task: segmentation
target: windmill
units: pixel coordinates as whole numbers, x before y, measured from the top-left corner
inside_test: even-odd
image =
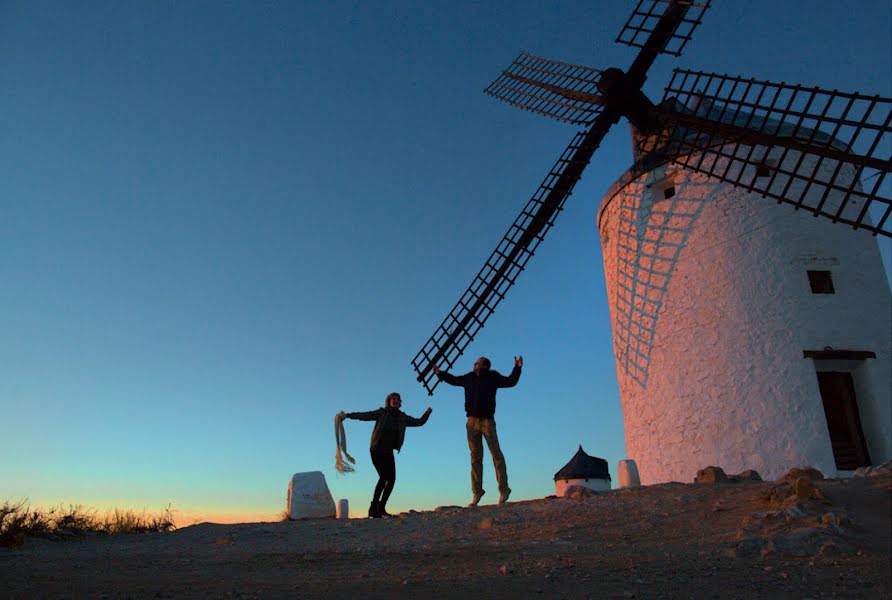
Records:
[[[430,395],[438,384],[432,365],[451,367],[488,320],[542,242],[608,130],[624,116],[639,134],[633,175],[670,160],[701,174],[825,219],[876,235],[892,236],[892,198],[882,185],[892,168],[888,148],[892,134],[892,99],[722,75],[676,69],[662,102],[655,105],[641,92],[648,70],[660,54],[680,56],[710,5],[710,0],[640,0],[615,41],[640,49],[628,70],[613,68],[602,70],[541,58],[522,52],[484,92],[514,106],[581,127],[456,304],[411,362],[419,380]],[[817,157],[817,167],[801,169],[804,156]],[[874,223],[871,211],[880,214]]]

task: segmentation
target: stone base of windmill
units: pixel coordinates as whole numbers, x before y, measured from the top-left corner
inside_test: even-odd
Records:
[[[334,501],[325,480],[324,474],[319,471],[314,471],[294,474],[289,484],[288,490],[286,511],[289,519],[293,520],[317,518],[332,518],[336,516],[336,509]]]

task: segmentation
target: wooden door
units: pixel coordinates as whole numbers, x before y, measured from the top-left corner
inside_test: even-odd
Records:
[[[861,425],[852,376],[847,372],[817,372],[818,380],[834,456],[837,468],[841,470],[851,470],[871,464]]]

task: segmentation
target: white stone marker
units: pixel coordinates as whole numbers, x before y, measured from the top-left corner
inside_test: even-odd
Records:
[[[289,484],[287,502],[287,512],[290,519],[301,519],[334,517],[336,513],[333,499],[325,480],[324,474],[319,471],[295,473]]]
[[[619,460],[618,466],[619,484],[620,488],[636,487],[640,485],[640,479],[637,466],[634,460],[629,459]]]
[[[336,518],[341,520],[345,520],[349,518],[349,504],[347,499],[339,499],[337,503],[337,513]]]

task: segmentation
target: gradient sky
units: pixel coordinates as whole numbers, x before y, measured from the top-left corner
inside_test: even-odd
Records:
[[[349,498],[355,514],[367,506],[376,477],[366,450],[372,424],[347,421],[349,448],[359,461],[357,474],[335,476],[333,417],[340,410],[372,410],[392,391],[402,392],[405,412],[418,416],[429,404],[435,410],[426,427],[408,431],[391,506],[395,510],[467,503],[470,492],[461,390],[442,385],[431,399],[414,379],[409,362],[453,304],[574,133],[574,128],[502,104],[480,92],[523,49],[547,57],[601,68],[630,65],[635,50],[613,42],[635,2],[46,2],[0,0],[0,409],[4,446],[0,464],[0,499],[27,498],[35,505],[66,503],[154,510],[171,503],[183,521],[277,518],[293,472],[322,469],[336,498]],[[553,476],[579,446],[607,460],[613,474],[625,450],[596,217],[599,199],[632,161],[627,127],[624,121],[609,134],[541,251],[454,371],[470,370],[474,355],[488,355],[496,369],[508,373],[516,353],[527,361],[519,387],[500,392],[497,419],[515,500],[553,494]],[[656,101],[675,66],[892,96],[892,5],[886,0],[716,1],[682,58],[660,57],[644,90]],[[484,475],[490,502],[498,496],[488,455]]]

